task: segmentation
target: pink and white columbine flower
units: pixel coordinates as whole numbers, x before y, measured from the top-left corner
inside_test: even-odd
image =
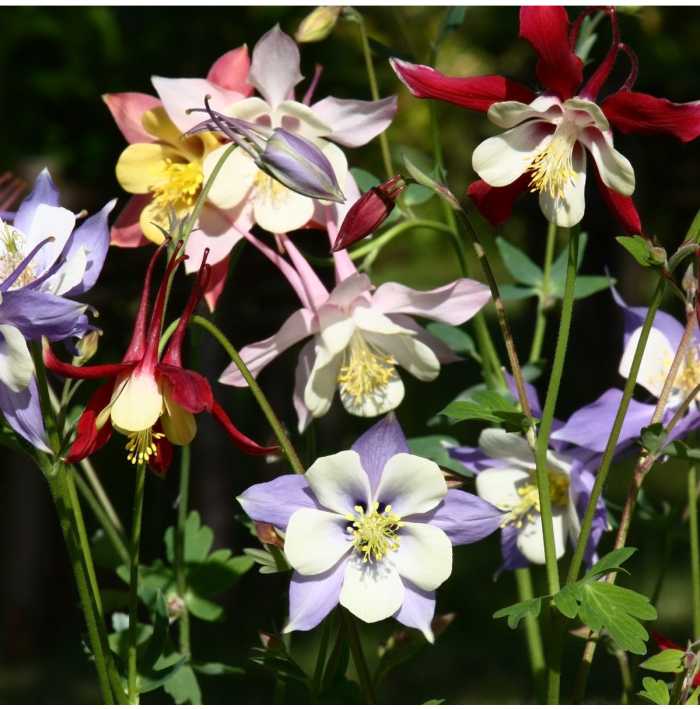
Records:
[[[515,198],[523,191],[538,192],[541,209],[549,221],[563,227],[571,227],[582,219],[585,207],[584,190],[587,175],[586,150],[592,155],[595,176],[604,198],[619,221],[629,234],[642,234],[639,217],[631,198],[635,185],[634,172],[628,160],[613,148],[612,126],[626,133],[638,132],[648,135],[667,133],[688,142],[700,135],[700,102],[681,104],[631,91],[637,72],[637,61],[630,49],[620,43],[616,17],[613,8],[604,8],[612,20],[613,42],[606,58],[583,86],[583,62],[574,52],[581,21],[591,10],[584,12],[572,29],[564,7],[526,6],[520,10],[520,36],[532,44],[540,59],[536,68],[538,79],[546,90],[540,95],[502,76],[486,76],[460,79],[447,77],[429,67],[413,64],[394,58],[390,60],[398,76],[417,98],[434,98],[486,113],[490,120],[507,132],[484,141],[473,153],[473,167],[482,179],[472,184],[468,191],[481,213],[495,226],[505,221],[511,213]],[[630,76],[621,89],[597,103],[595,99],[609,75],[620,49],[627,53],[633,65]]]
[[[339,186],[346,183],[347,161],[343,152],[335,143],[348,147],[363,145],[387,128],[396,112],[396,96],[372,102],[328,97],[309,106],[309,97],[316,80],[302,103],[294,100],[294,88],[303,78],[300,72],[300,56],[297,44],[276,26],[263,36],[254,48],[248,81],[263,97],[250,97],[218,111],[229,117],[259,124],[266,128],[281,128],[314,143],[331,163]],[[287,188],[257,167],[251,155],[237,148],[224,164],[209,194],[210,201],[224,209],[237,209],[246,204],[245,210],[259,226],[272,233],[284,233],[303,227],[313,218],[317,201]],[[205,178],[210,174],[228,146],[223,146],[208,155],[204,161]]]
[[[397,371],[397,364],[422,381],[431,381],[439,375],[440,364],[458,359],[444,343],[419,325],[411,316],[420,316],[451,325],[461,324],[477,313],[490,298],[489,289],[481,283],[463,278],[431,291],[418,291],[396,283],[386,283],[374,289],[367,275],[359,273],[345,251],[334,253],[337,286],[329,292],[291,241],[283,235],[282,242],[293,263],[287,261],[251,236],[247,236],[285,273],[304,306],[290,316],[276,335],[242,349],[240,355],[254,376],[287,348],[307,337],[314,338],[301,349],[296,374],[294,402],[299,419],[299,430],[303,431],[314,417],[321,417],[328,411],[337,390],[343,405],[350,414],[366,417],[378,416],[396,408],[404,398],[404,386]],[[223,373],[220,382],[245,387],[245,380],[233,362]]]

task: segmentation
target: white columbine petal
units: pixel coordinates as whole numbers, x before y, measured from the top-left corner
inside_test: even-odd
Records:
[[[370,393],[366,394],[358,399],[353,393],[341,390],[340,397],[344,407],[350,414],[362,417],[375,417],[396,409],[404,398],[405,390],[404,384],[398,375],[394,375],[382,388],[376,388]]]
[[[587,129],[580,135],[580,140],[590,152],[595,162],[602,180],[605,185],[616,192],[626,196],[632,195],[635,188],[635,177],[633,168],[629,160],[612,147],[612,138],[610,132],[602,133],[594,129]]]
[[[661,392],[672,363],[676,348],[672,346],[665,334],[660,329],[652,328],[649,333],[636,381],[654,396],[658,398]],[[641,332],[640,327],[631,334],[622,356],[618,372],[625,378],[629,377],[632,362],[638,345]]]
[[[429,511],[437,507],[446,495],[447,487],[443,476],[437,464],[430,460],[406,453],[398,453],[390,458],[383,470],[381,480],[375,493],[375,499],[385,503],[391,502],[393,511],[402,517]]]
[[[343,517],[334,512],[310,509],[299,509],[291,515],[285,537],[285,553],[291,565],[301,574],[306,576],[324,573],[340,560],[352,547],[352,535],[346,531],[348,523]]]
[[[111,417],[114,427],[121,432],[137,432],[151,429],[163,412],[163,397],[156,380],[152,373],[143,374],[134,370],[128,377],[121,387],[117,384],[114,391]]]
[[[388,618],[400,608],[404,597],[404,586],[397,570],[388,558],[379,563],[363,563],[360,554],[352,554],[347,565],[339,603],[363,621],[370,623]]]
[[[18,329],[10,325],[2,324],[0,328],[0,382],[16,393],[26,388],[29,384],[34,372],[34,366],[25,338]]]
[[[572,150],[572,166],[577,175],[563,185],[563,195],[552,197],[548,191],[540,191],[539,200],[540,207],[547,220],[559,226],[569,228],[579,223],[583,217],[585,209],[586,157],[582,145],[575,143]]]
[[[353,513],[354,508],[359,502],[368,500],[370,496],[369,483],[367,475],[362,467],[359,455],[353,451],[344,451],[333,455],[324,457],[317,460],[306,472],[306,478],[318,500],[322,506],[342,516]]]
[[[517,537],[517,547],[523,556],[533,563],[540,564],[545,564],[545,556],[541,515],[536,515],[533,520],[524,523]],[[565,522],[564,513],[560,510],[553,509],[552,514],[556,559],[561,558],[565,552],[567,533],[567,528]]]
[[[423,590],[429,591],[434,590],[444,582],[450,576],[452,569],[452,546],[447,536],[440,528],[427,524],[414,524],[406,521],[399,531],[400,544],[399,549],[392,553],[391,560],[395,565],[400,576],[407,579]]]

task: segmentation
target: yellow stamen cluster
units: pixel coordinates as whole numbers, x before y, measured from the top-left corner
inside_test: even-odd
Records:
[[[5,280],[20,264],[25,257],[22,246],[26,243],[24,235],[19,231],[8,224],[0,221],[0,281]],[[36,264],[32,263],[27,265],[20,276],[13,284],[13,288],[19,288],[24,287],[35,280],[35,274]]]
[[[530,470],[531,481],[524,484],[517,488],[517,492],[520,497],[520,501],[510,509],[510,516],[501,526],[511,525],[518,529],[522,527],[524,522],[534,522],[533,509],[537,513],[541,513],[539,494],[536,481],[536,470]],[[569,479],[565,474],[548,469],[547,471],[549,486],[549,496],[553,506],[567,506],[569,501]]]
[[[538,148],[532,156],[527,158],[529,164],[526,171],[531,173],[531,180],[529,184],[532,192],[548,192],[552,199],[564,197],[564,187],[569,183],[573,183],[578,177],[578,173],[573,169],[572,160],[572,155],[576,134],[572,128],[567,130],[559,127],[547,145],[542,149]]]
[[[253,185],[256,192],[256,199],[261,202],[266,202],[273,206],[278,202],[283,195],[289,193],[289,189],[280,182],[258,168],[253,181]]]
[[[391,512],[391,505],[387,505],[380,514],[379,509],[379,503],[374,503],[371,511],[367,513],[361,505],[356,505],[354,509],[357,514],[349,514],[345,517],[354,524],[347,527],[347,531],[352,533],[354,538],[353,544],[359,554],[364,554],[362,561],[372,563],[372,556],[378,562],[390,551],[395,551],[399,548],[400,538],[397,534],[398,529],[404,524],[398,515]]]
[[[150,428],[144,430],[130,433],[125,447],[129,454],[126,459],[134,465],[139,464],[147,463],[151,456],[157,453],[156,440],[165,437],[163,433],[155,432]]]
[[[336,380],[340,387],[341,394],[350,394],[354,397],[355,403],[359,403],[364,397],[372,394],[377,389],[385,389],[391,380],[398,378],[394,366],[396,362],[392,355],[387,355],[375,346],[367,342],[357,331],[343,354],[343,359]]]
[[[200,161],[184,162],[173,162],[172,158],[167,158],[160,163],[159,168],[154,168],[155,180],[149,187],[154,199],[157,203],[165,206],[171,204],[176,208],[193,206],[203,183],[203,173]]]

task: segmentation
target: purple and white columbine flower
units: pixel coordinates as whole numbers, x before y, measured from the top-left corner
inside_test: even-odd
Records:
[[[115,203],[111,201],[97,214],[89,218],[75,232],[76,215],[60,206],[59,193],[45,168],[37,178],[32,192],[21,204],[12,223],[0,220],[0,408],[9,425],[39,449],[49,451],[40,408],[33,361],[26,340],[41,342],[42,337],[54,342],[82,336],[89,328],[86,312],[87,306],[67,299],[84,293],[93,286],[102,268],[109,244],[107,218]]]
[[[287,475],[249,488],[238,499],[251,519],[272,524],[285,532],[284,551],[294,570],[291,583],[289,620],[284,631],[307,630],[316,626],[338,603],[365,622],[376,622],[392,616],[408,627],[418,628],[431,643],[434,639],[430,625],[435,609],[435,589],[449,577],[452,569],[452,545],[475,542],[499,528],[506,516],[492,505],[468,493],[448,488],[436,463],[410,454],[408,443],[392,413],[363,434],[348,451],[318,459],[304,475]]]
[[[462,446],[448,448],[449,455],[476,473],[476,489],[480,496],[506,512],[508,516],[502,525],[501,545],[503,564],[499,571],[527,567],[532,563],[545,564],[539,492],[537,486],[534,456],[526,440],[520,436],[497,429],[485,429],[480,436],[478,449]],[[547,458],[547,470],[557,559],[564,555],[567,537],[576,545],[580,530],[580,522],[585,512],[595,480],[594,473],[600,459],[599,452],[572,445],[571,439],[565,436],[552,441],[564,424],[554,419]],[[595,551],[602,532],[607,529],[607,513],[603,500],[599,498],[584,559],[593,564],[597,557]],[[536,389],[526,383],[526,392],[534,417],[541,417],[542,413]],[[509,387],[515,388],[508,374]]]

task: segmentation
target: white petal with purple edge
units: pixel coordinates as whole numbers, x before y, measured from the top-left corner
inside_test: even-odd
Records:
[[[317,459],[306,472],[305,477],[321,505],[345,518],[346,514],[354,514],[354,507],[359,504],[366,505],[370,498],[369,480],[361,464],[359,455],[353,451],[344,451]]]
[[[28,387],[34,372],[34,365],[25,339],[18,329],[10,325],[2,324],[0,328],[0,382],[14,392],[18,392]]]
[[[531,562],[537,564],[545,564],[545,556],[541,515],[536,515],[533,521],[528,521],[524,523],[517,537],[517,549]],[[553,511],[552,519],[554,531],[554,536],[556,559],[561,558],[565,552],[567,532],[563,511]]]
[[[535,480],[525,469],[516,467],[494,467],[480,472],[476,477],[476,489],[479,497],[505,511],[509,511],[520,503],[522,497],[517,493],[518,488]]]
[[[361,554],[352,554],[347,565],[339,600],[341,605],[363,621],[370,623],[385,619],[396,613],[404,601],[404,586],[397,570],[387,558],[378,563],[363,563]]]
[[[637,376],[637,384],[641,385],[656,397],[660,395],[671,365],[676,350],[662,331],[652,327],[650,331]],[[629,377],[632,362],[638,345],[641,332],[641,328],[637,328],[629,338],[621,359],[618,371],[625,378]]]
[[[336,513],[311,509],[299,509],[291,515],[286,532],[284,550],[290,564],[302,575],[309,576],[326,572],[342,558],[352,547],[353,537],[347,530],[348,521]]]
[[[337,605],[345,572],[346,560],[341,560],[337,565],[323,574],[316,575],[311,577],[303,576],[297,572],[293,573],[289,592],[290,600],[289,621],[282,632],[287,633],[296,630],[308,630],[316,626]]]
[[[392,616],[405,626],[415,628],[421,631],[428,642],[433,643],[435,639],[431,624],[435,611],[435,592],[420,589],[404,579],[404,600],[400,609]]]

